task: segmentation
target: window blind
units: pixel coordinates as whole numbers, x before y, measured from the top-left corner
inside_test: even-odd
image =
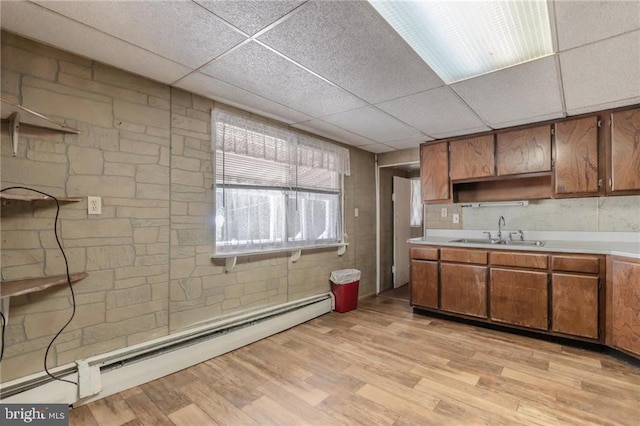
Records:
[[[343,147],[256,119],[214,109],[212,116],[212,125],[214,130],[216,205],[216,253],[238,253],[280,248],[285,249],[298,248],[343,242],[341,204],[342,174],[349,174],[349,151]]]

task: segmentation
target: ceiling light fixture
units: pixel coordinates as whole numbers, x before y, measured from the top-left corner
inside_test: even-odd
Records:
[[[418,0],[412,1],[369,0],[378,13],[391,25],[432,69],[448,84],[480,75],[553,54],[552,40],[547,0],[502,0],[494,1]]]

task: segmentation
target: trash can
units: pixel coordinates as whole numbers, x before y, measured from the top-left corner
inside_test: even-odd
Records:
[[[344,269],[342,270],[333,271],[330,276],[331,286],[331,290],[335,297],[335,312],[344,313],[353,310],[357,308],[358,300],[359,283],[361,272],[356,269]]]

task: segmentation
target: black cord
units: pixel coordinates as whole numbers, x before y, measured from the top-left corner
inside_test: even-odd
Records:
[[[0,362],[2,361],[5,347],[5,337],[6,319],[3,313],[1,312],[0,311],[0,316],[2,319],[2,324],[1,341],[2,347],[0,350]]]
[[[70,274],[68,260],[65,252],[62,246],[58,233],[58,221],[60,210],[60,205],[57,198],[44,192],[30,188],[19,186],[14,186],[1,189],[0,192],[4,192],[8,190],[19,189],[30,191],[49,197],[55,201],[56,205],[56,212],[54,222],[54,233],[57,244],[62,254],[64,261],[68,285],[71,293],[72,301],[72,312],[70,318],[61,329],[60,329],[47,346],[44,357],[44,369],[47,375],[53,379],[71,384],[78,385],[76,382],[58,377],[55,376],[49,372],[47,365],[48,354],[55,341],[71,322],[76,314],[76,302]],[[2,350],[4,350],[4,325],[3,326],[3,346]],[[6,318],[2,318],[5,320],[4,324],[6,323]]]

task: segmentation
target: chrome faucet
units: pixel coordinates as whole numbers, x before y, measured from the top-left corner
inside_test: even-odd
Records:
[[[520,241],[524,241],[523,231],[521,230],[519,230],[515,232],[509,232],[509,237],[510,241],[513,241],[513,236],[519,236]]]
[[[497,238],[501,240],[502,238],[502,236],[501,227],[506,225],[505,221],[504,216],[500,216],[499,220],[498,221],[498,231]]]

